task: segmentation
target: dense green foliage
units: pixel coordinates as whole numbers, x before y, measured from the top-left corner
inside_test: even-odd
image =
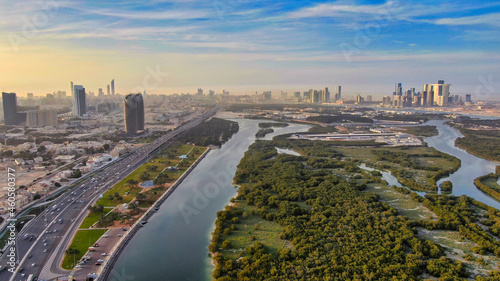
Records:
[[[453,187],[452,182],[448,180],[449,181],[444,181],[440,186],[441,191],[446,192],[451,192]]]
[[[184,134],[179,137],[178,141],[182,143],[186,143],[190,142],[202,146],[215,145],[219,146],[231,138],[239,129],[238,123],[236,122],[218,118],[211,118],[210,120],[202,123],[196,126]]]
[[[494,198],[500,201],[500,190],[497,190],[491,187],[486,184],[484,184],[484,181],[489,178],[493,178],[498,179],[500,176],[500,174],[496,174],[490,173],[491,174],[484,175],[479,177],[474,180],[474,183],[480,190]]]
[[[280,127],[286,127],[290,125],[288,123],[276,122],[268,122],[266,123],[260,123],[258,124],[259,128],[263,128]]]
[[[456,139],[455,144],[459,147],[464,149],[468,152],[475,155],[485,159],[496,161],[500,161],[500,130],[474,130],[459,128],[464,137]]]
[[[378,199],[377,195],[362,191],[366,185],[351,181],[346,181],[333,174],[330,169],[340,168],[353,175],[362,173],[370,179],[365,183],[381,181],[375,174],[370,175],[359,169],[356,162],[341,160],[339,154],[328,147],[328,143],[318,142],[292,141],[276,138],[272,141],[258,141],[251,146],[238,166],[235,181],[240,185],[234,206],[229,206],[223,211],[218,212],[210,250],[216,263],[214,274],[215,280],[397,280],[417,280],[425,273],[447,280],[460,280],[467,275],[463,264],[442,257],[443,251],[439,245],[427,240],[419,239],[416,234],[415,224],[398,214],[396,210]],[[261,219],[280,225],[283,229],[278,238],[288,241],[291,245],[276,252],[259,242],[252,242],[234,259],[229,253],[235,250],[228,239],[246,215],[241,206],[252,206]],[[277,153],[274,147],[287,147],[303,151],[306,156],[295,156]],[[438,205],[435,209],[439,211],[440,206],[427,199],[429,208]],[[444,222],[456,223],[451,219],[443,217]],[[442,224],[436,223],[430,226],[437,228]],[[436,214],[445,216],[445,210]],[[424,221],[416,225],[425,227]],[[464,221],[468,213],[463,212]]]
[[[429,137],[438,135],[439,133],[436,127],[437,126],[424,125],[426,126],[422,126],[406,127],[405,126],[404,131],[407,133],[417,136]]]
[[[274,130],[270,128],[265,128],[267,129],[260,129],[255,135],[257,138],[261,138],[265,136],[266,134],[273,133],[274,131]]]
[[[391,169],[388,167],[380,167],[383,168],[388,168],[397,179],[404,185],[416,190],[425,190],[436,191],[438,190],[437,181],[440,179],[449,175],[460,168],[461,164],[459,159],[441,152],[437,152],[433,154],[422,154],[414,155],[402,152],[393,152],[386,150],[372,150],[372,153],[377,156],[377,161],[385,161],[397,164],[405,169]],[[450,169],[444,170],[441,167],[425,165],[420,164],[416,157],[426,157],[443,158],[453,162],[454,166]],[[414,179],[414,174],[408,169],[417,170],[430,171],[435,172],[429,177],[430,185],[426,185],[418,184]]]

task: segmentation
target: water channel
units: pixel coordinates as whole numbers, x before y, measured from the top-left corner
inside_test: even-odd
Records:
[[[216,216],[216,212],[222,209],[237,192],[231,183],[238,164],[247,149],[255,140],[255,134],[258,130],[258,123],[264,121],[243,119],[230,119],[239,122],[240,131],[219,149],[211,151],[170,197],[165,202],[144,228],[140,230],[123,251],[115,265],[108,281],[127,279],[136,281],[149,280],[211,280],[213,268],[208,254],[208,250]],[[449,177],[441,180],[450,180],[453,184],[453,195],[467,195],[496,208],[500,210],[500,203],[480,191],[474,186],[473,181],[476,177],[492,172],[497,164],[474,156],[454,146],[455,139],[461,136],[459,131],[447,125],[441,120],[431,120],[423,125],[435,125],[439,132],[438,136],[424,138],[428,145],[458,158],[463,162],[461,168]],[[292,123],[287,127],[274,129],[274,133],[266,135],[264,139],[269,139],[280,134],[306,131],[310,126]],[[384,173],[384,178],[390,184],[401,185],[389,173]],[[281,154],[294,152],[281,149]]]
[[[213,268],[208,250],[215,223],[217,211],[222,210],[236,194],[236,188],[231,184],[235,173],[237,165],[250,145],[255,141],[255,133],[259,130],[258,123],[269,121],[242,119],[230,119],[239,123],[239,132],[220,148],[210,151],[193,171],[164,203],[156,214],[148,221],[147,225],[136,234],[121,254],[109,276],[108,281],[129,280],[137,281],[164,280],[211,280]],[[291,123],[288,127],[280,127],[274,128],[274,133],[269,134],[262,138],[268,140],[277,135],[305,131],[311,126]]]

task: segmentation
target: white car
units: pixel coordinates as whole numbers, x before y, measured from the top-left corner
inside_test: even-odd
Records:
[[[109,255],[105,252],[100,255],[104,256],[108,256]]]

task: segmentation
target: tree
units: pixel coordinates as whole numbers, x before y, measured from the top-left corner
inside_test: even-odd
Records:
[[[138,184],[138,181],[137,181],[133,179],[129,179],[128,181],[127,179],[127,184],[130,186],[134,186]]]
[[[40,153],[44,153],[46,151],[46,147],[42,145],[36,150]]]
[[[451,192],[453,187],[452,182],[448,180],[449,181],[445,181],[440,185],[441,191],[446,192]]]
[[[142,181],[146,181],[150,179],[150,177],[151,177],[149,173],[145,172],[144,172],[140,175],[140,178]]]
[[[106,144],[103,145],[104,150],[107,150],[105,151],[109,150],[110,146],[110,145],[106,143]]]

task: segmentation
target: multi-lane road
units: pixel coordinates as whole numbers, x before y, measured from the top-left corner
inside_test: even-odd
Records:
[[[67,276],[69,272],[61,269],[60,265],[65,252],[73,236],[84,217],[88,206],[92,205],[105,191],[152,157],[167,143],[180,134],[194,127],[214,114],[218,109],[212,109],[151,143],[144,146],[126,155],[109,165],[87,176],[77,184],[72,186],[26,226],[18,235],[16,242],[16,258],[19,262],[14,273],[4,270],[0,271],[0,280],[23,281],[32,273],[36,278],[41,274],[51,276]],[[9,268],[7,255],[8,251],[0,257],[0,266]]]

